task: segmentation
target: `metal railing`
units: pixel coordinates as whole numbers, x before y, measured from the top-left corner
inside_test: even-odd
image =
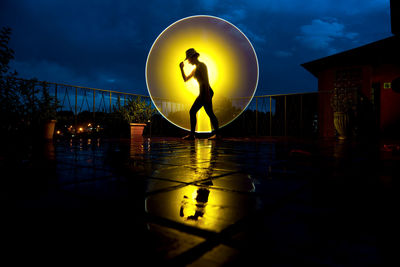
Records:
[[[270,136],[301,136],[317,134],[318,128],[318,92],[311,92],[307,93],[301,93],[283,94],[271,95],[255,96],[247,109],[253,110],[255,113],[255,135]]]
[[[58,111],[72,111],[75,116],[84,111],[90,111],[95,118],[96,112],[110,113],[120,109],[123,105],[124,106],[129,98],[140,97],[146,100],[146,102],[151,102],[150,97],[148,96],[123,92],[94,88],[78,86],[63,84],[59,83],[45,82],[46,85],[50,93],[54,96],[58,103]]]
[[[244,112],[232,124],[236,127],[243,130],[242,135],[275,136],[303,136],[317,133],[318,129],[318,92],[313,92],[309,93],[302,93],[270,95],[254,96]],[[58,112],[67,112],[74,117],[75,125],[77,125],[78,120],[78,116],[85,111],[88,116],[91,112],[92,120],[96,121],[96,115],[100,114],[110,114],[117,111],[126,104],[129,98],[139,97],[152,104],[151,98],[145,95],[128,93],[102,89],[78,86],[59,83],[35,81],[35,87],[45,86],[49,92],[58,102]],[[165,99],[157,99],[157,105],[161,107],[163,113],[173,112],[177,109],[181,109],[182,104],[172,102]],[[233,105],[242,101],[248,101],[248,98],[232,100]],[[243,104],[238,104],[238,106],[243,106]],[[20,79],[22,82],[27,80]]]

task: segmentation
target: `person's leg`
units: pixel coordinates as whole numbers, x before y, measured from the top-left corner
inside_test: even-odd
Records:
[[[197,97],[191,108],[189,113],[190,115],[190,116],[191,134],[194,135],[195,133],[195,129],[197,121],[196,113],[200,110],[203,105],[202,101],[201,101],[200,97]]]
[[[219,127],[219,125],[218,120],[213,111],[212,105],[212,101],[210,100],[211,101],[206,101],[206,103],[204,103],[204,108],[206,112],[210,119],[212,125],[214,129],[214,134],[217,134]]]

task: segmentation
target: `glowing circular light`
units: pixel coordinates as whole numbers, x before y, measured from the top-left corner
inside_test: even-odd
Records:
[[[258,80],[258,63],[256,54],[252,45],[247,37],[236,27],[225,20],[215,17],[202,15],[184,18],[167,27],[157,38],[151,48],[146,63],[146,81],[149,94],[156,108],[168,121],[181,128],[189,130],[190,126],[189,111],[193,103],[199,94],[199,87],[197,81],[193,78],[184,83],[179,66],[180,62],[184,61],[184,70],[187,75],[191,72],[194,66],[185,61],[185,51],[190,48],[194,48],[200,55],[198,59],[207,66],[210,85],[214,92],[214,96],[212,100],[214,112],[218,119],[220,127],[227,125],[242,113],[251,101],[256,91]],[[209,118],[202,107],[197,114],[197,123],[196,132],[208,132],[212,130]]]

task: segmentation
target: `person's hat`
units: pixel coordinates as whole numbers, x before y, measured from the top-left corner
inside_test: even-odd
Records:
[[[199,56],[199,53],[197,52],[196,51],[194,48],[191,48],[186,51],[186,56],[185,60],[186,60],[194,56],[197,56],[195,57]]]

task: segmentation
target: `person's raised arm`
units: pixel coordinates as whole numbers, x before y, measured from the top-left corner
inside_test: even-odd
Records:
[[[186,74],[185,74],[183,69],[184,65],[184,62],[181,62],[179,66],[180,66],[181,72],[183,79],[185,82],[194,76],[194,74],[195,70],[193,70],[187,77]]]

